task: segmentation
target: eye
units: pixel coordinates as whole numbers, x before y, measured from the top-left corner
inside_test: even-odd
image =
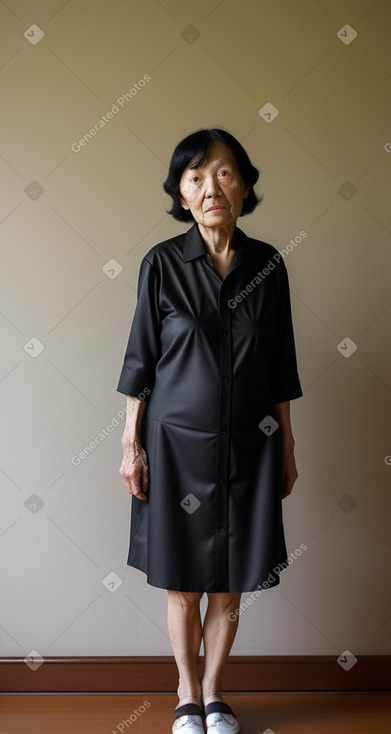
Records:
[[[193,183],[198,183],[200,179],[199,178],[197,175],[195,175],[191,177],[190,181]]]
[[[219,175],[223,177],[225,177],[229,176],[229,171],[225,170],[223,170],[219,172]]]

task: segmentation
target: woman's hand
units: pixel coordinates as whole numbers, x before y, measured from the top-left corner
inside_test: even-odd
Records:
[[[298,476],[294,454],[294,447],[295,443],[293,437],[290,419],[290,402],[288,401],[274,405],[279,426],[281,438],[282,458],[282,482],[281,495],[282,499],[288,496],[292,491],[293,486]]]
[[[127,415],[125,427],[122,439],[123,455],[123,459],[119,472],[129,493],[144,501],[147,501],[148,481],[148,463],[147,456],[140,439],[141,424],[146,405],[145,401],[132,396],[127,396]]]
[[[132,443],[123,440],[123,451],[124,451],[122,463],[119,472],[123,479],[125,485],[129,494],[136,496],[139,500],[147,501],[148,481],[148,463],[146,453],[139,440],[135,439]]]
[[[289,447],[283,447],[282,452],[282,500],[292,492],[293,486],[298,476],[293,447],[287,446]]]

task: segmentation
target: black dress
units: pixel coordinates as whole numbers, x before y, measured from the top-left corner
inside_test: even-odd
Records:
[[[287,554],[282,520],[280,435],[274,405],[302,396],[297,369],[287,273],[281,254],[269,244],[248,237],[237,226],[234,233],[235,253],[229,272],[223,280],[215,269],[195,223],[188,231],[154,246],[142,260],[139,276],[138,299],[117,391],[148,400],[141,427],[141,440],[147,454],[150,472],[148,502],[131,497],[131,533],[127,564],[145,572],[149,584],[160,588],[194,592],[242,592],[278,585],[280,571],[286,564]]]

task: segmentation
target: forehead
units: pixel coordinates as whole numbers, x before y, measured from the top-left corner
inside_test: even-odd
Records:
[[[231,164],[236,165],[236,159],[230,148],[220,141],[212,141],[208,148],[207,156],[203,164],[199,165],[195,164],[196,159],[195,159],[189,163],[185,170],[193,170],[195,167],[200,168],[211,166],[217,166],[227,164]]]

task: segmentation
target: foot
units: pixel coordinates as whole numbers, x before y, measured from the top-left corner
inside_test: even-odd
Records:
[[[209,695],[211,696],[206,696],[203,700],[204,706],[205,706],[211,703],[220,702],[218,703],[223,702],[223,701],[222,697],[218,695]]]

